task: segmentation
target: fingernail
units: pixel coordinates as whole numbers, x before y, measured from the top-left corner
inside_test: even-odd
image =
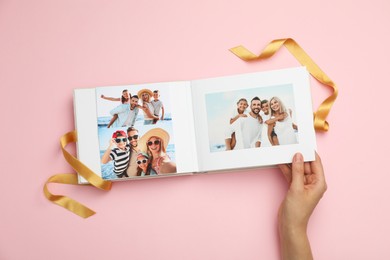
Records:
[[[294,155],[293,162],[303,162],[303,157],[301,153],[297,153]]]

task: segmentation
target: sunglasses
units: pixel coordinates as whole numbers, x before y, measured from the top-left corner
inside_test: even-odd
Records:
[[[143,164],[147,163],[148,160],[146,159],[141,160],[143,161],[139,160],[137,161],[137,165],[138,163],[140,166],[141,162]]]
[[[134,140],[138,139],[138,135],[133,135],[135,136],[129,136],[128,139],[130,142],[133,138]]]
[[[155,140],[154,142],[150,141],[147,142],[147,145],[150,146],[153,144],[158,145],[160,144],[160,140]]]
[[[116,138],[115,141],[117,143],[123,142],[126,143],[127,139],[125,138]]]

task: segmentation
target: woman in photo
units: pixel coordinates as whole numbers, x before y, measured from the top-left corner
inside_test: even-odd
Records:
[[[152,103],[151,100],[150,100],[153,94],[153,93],[151,90],[147,89],[143,89],[139,91],[138,92],[138,96],[141,100],[141,104],[140,109],[142,109],[144,113],[144,125],[148,125],[153,124],[154,120],[156,120],[156,123],[159,119],[159,117],[158,117],[153,114],[154,112],[154,108]]]
[[[161,128],[154,128],[145,133],[142,137],[139,143],[141,151],[145,151],[149,155],[149,159],[151,163],[153,169],[158,175],[163,174],[176,173],[176,165],[169,157],[166,152],[167,147],[170,139],[168,132]]]
[[[292,110],[286,108],[282,101],[277,97],[273,97],[270,99],[271,115],[271,119],[270,119],[272,123],[268,125],[268,135],[269,139],[273,145],[278,145],[277,143],[272,142],[272,131],[274,131],[278,139],[279,145],[293,144],[297,143],[296,135],[294,129],[297,130],[297,126],[292,122]]]
[[[137,154],[137,161],[138,167],[137,176],[150,176],[157,175],[157,173],[152,169],[152,165],[149,159],[150,159],[148,154],[143,152],[141,152]]]

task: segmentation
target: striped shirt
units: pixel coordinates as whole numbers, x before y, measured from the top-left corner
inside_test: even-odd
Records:
[[[110,153],[110,157],[114,162],[114,170],[113,170],[116,175],[120,175],[121,174],[128,168],[129,159],[130,152],[127,146],[126,149],[127,150],[121,150],[118,148],[114,148]]]

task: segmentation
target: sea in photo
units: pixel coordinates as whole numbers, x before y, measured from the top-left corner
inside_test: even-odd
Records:
[[[118,179],[114,173],[113,170],[113,161],[108,162],[110,163],[105,164],[101,164],[102,178],[106,180],[111,180]],[[175,148],[174,144],[170,144],[167,146],[167,150],[166,152],[172,161],[175,162]],[[105,151],[106,150],[100,150],[100,158],[101,158]]]
[[[155,128],[162,128],[168,132],[170,136],[170,140],[166,152],[172,161],[176,163],[175,148],[175,142],[172,127],[172,120],[168,119],[159,121],[153,125],[143,125],[143,118],[135,123],[135,127],[139,132],[140,137],[149,130]],[[112,133],[118,130],[122,130],[126,132],[127,127],[117,128],[107,128],[108,123],[111,118],[105,118],[99,117],[100,122],[98,128],[99,143],[100,151],[100,159],[105,152],[108,146]],[[102,178],[107,180],[111,180],[118,179],[113,171],[113,160],[105,164],[101,164],[101,168]]]

